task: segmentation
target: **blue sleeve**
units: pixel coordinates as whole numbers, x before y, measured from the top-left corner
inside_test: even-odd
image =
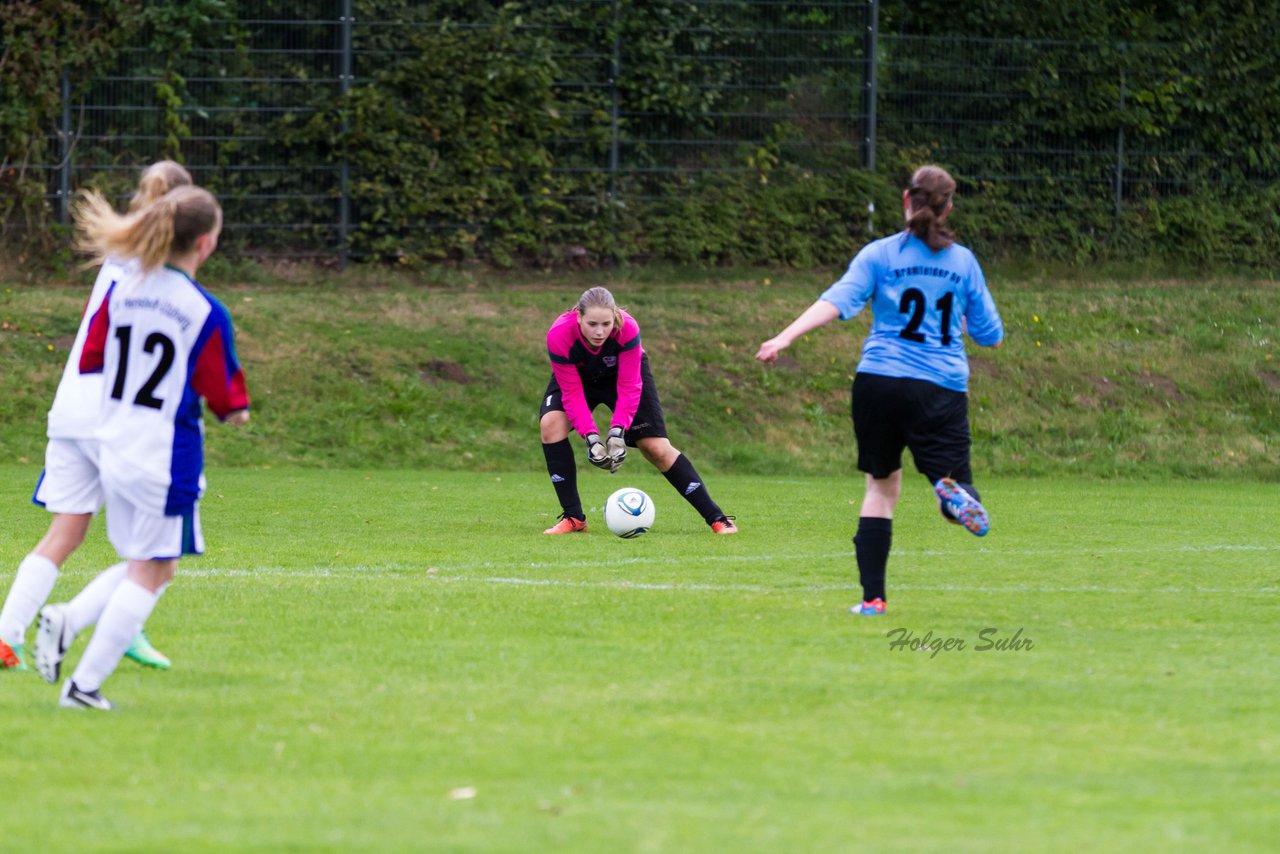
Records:
[[[857,315],[872,297],[882,264],[875,249],[876,242],[864,247],[851,262],[844,275],[820,295],[820,299],[836,306],[841,320],[848,320]]]
[[[973,259],[969,282],[970,291],[965,316],[968,335],[978,344],[984,346],[992,346],[1003,340],[1003,324],[986,283],[985,277],[976,259]]]

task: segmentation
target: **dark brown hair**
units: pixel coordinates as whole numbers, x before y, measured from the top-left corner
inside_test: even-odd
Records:
[[[956,182],[946,170],[936,165],[921,166],[913,175],[907,192],[910,210],[907,222],[907,229],[928,245],[935,252],[948,247],[954,242],[954,233],[943,225],[943,220],[956,188]]]

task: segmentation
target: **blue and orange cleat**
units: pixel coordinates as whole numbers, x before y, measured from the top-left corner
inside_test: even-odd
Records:
[[[856,614],[866,616],[873,616],[886,614],[887,605],[883,599],[876,598],[869,601],[863,601],[860,605],[856,605],[850,608],[850,612]]]
[[[952,478],[942,478],[934,485],[935,493],[950,512],[956,521],[976,536],[983,536],[990,530],[990,523],[988,514],[979,501],[971,495]]]

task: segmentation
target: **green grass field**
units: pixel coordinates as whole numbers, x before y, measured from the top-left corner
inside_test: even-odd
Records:
[[[103,689],[119,706],[108,715],[57,709],[55,690],[33,674],[0,674],[3,851],[247,851],[686,852],[1275,850],[1280,749],[1280,657],[1272,634],[1280,573],[1280,514],[1273,483],[988,478],[981,482],[995,528],[982,540],[938,520],[924,479],[909,479],[899,511],[889,577],[891,614],[879,619],[849,616],[856,589],[850,542],[861,484],[849,478],[750,476],[704,471],[711,491],[742,526],[739,537],[718,537],[638,458],[618,477],[582,469],[584,500],[591,505],[625,482],[648,490],[659,507],[655,530],[636,541],[613,538],[594,515],[589,534],[544,538],[555,504],[544,474],[214,469],[203,509],[209,554],[185,562],[147,627],[176,665],[162,674],[124,663]],[[43,532],[47,516],[25,503],[38,470],[30,466],[0,465],[0,585]],[[64,600],[112,557],[99,523],[54,590]],[[946,651],[893,648],[892,630],[966,644]],[[979,649],[985,637],[1031,642],[1018,649]]]
[[[538,403],[550,373],[544,346],[547,325],[603,274],[512,274],[439,282],[397,276],[380,268],[356,268],[345,276],[301,267],[289,278],[214,266],[203,279],[232,311],[255,414],[244,431],[209,430],[210,465],[538,472],[545,466],[536,442]],[[1280,481],[1280,283],[1275,280],[1150,280],[1012,275],[992,269],[992,288],[1006,326],[1006,343],[999,351],[970,346],[975,467],[991,474],[1165,479],[1172,477]],[[693,279],[682,271],[628,270],[607,278],[619,301],[637,314],[674,440],[699,466],[751,473],[851,473],[849,387],[870,312],[848,323],[832,323],[797,342],[775,366],[763,367],[752,358],[760,342],[776,334],[819,295],[839,272],[718,272]],[[88,290],[84,282],[0,286],[0,463],[38,463],[45,447],[43,420],[70,349]]]

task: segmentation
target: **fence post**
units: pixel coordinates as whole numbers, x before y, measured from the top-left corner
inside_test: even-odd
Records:
[[[62,113],[61,118],[60,141],[59,188],[59,223],[64,226],[69,223],[70,181],[72,142],[71,106],[71,89],[69,75],[65,67],[62,72],[60,84]]]
[[[340,94],[344,97],[342,126],[343,151],[340,169],[339,236],[340,241],[339,256],[339,270],[345,271],[348,259],[349,217],[349,188],[350,178],[347,139],[349,131],[349,120],[345,96],[349,90],[352,78],[352,0],[342,0],[341,25],[341,53]]]
[[[621,62],[621,39],[618,0],[611,0],[612,14],[611,20],[612,38],[609,83],[611,95],[610,126],[609,173],[607,197],[609,204],[611,235],[610,259],[611,267],[616,267],[618,262],[617,179],[619,164],[619,95],[618,80]]]
[[[864,167],[868,173],[874,174],[876,167],[876,155],[878,79],[877,73],[878,61],[878,16],[879,0],[869,0],[867,11],[868,20],[864,40],[865,68],[864,75],[864,112],[866,117],[864,145]],[[869,200],[867,205],[868,217],[868,233],[874,232],[874,219],[875,209],[874,200]]]
[[[1126,88],[1125,71],[1123,64],[1120,70],[1119,91],[1119,118],[1117,136],[1116,161],[1114,173],[1114,216],[1118,224],[1122,211],[1122,202],[1124,159],[1124,116]],[[1121,57],[1125,56],[1122,50]]]

